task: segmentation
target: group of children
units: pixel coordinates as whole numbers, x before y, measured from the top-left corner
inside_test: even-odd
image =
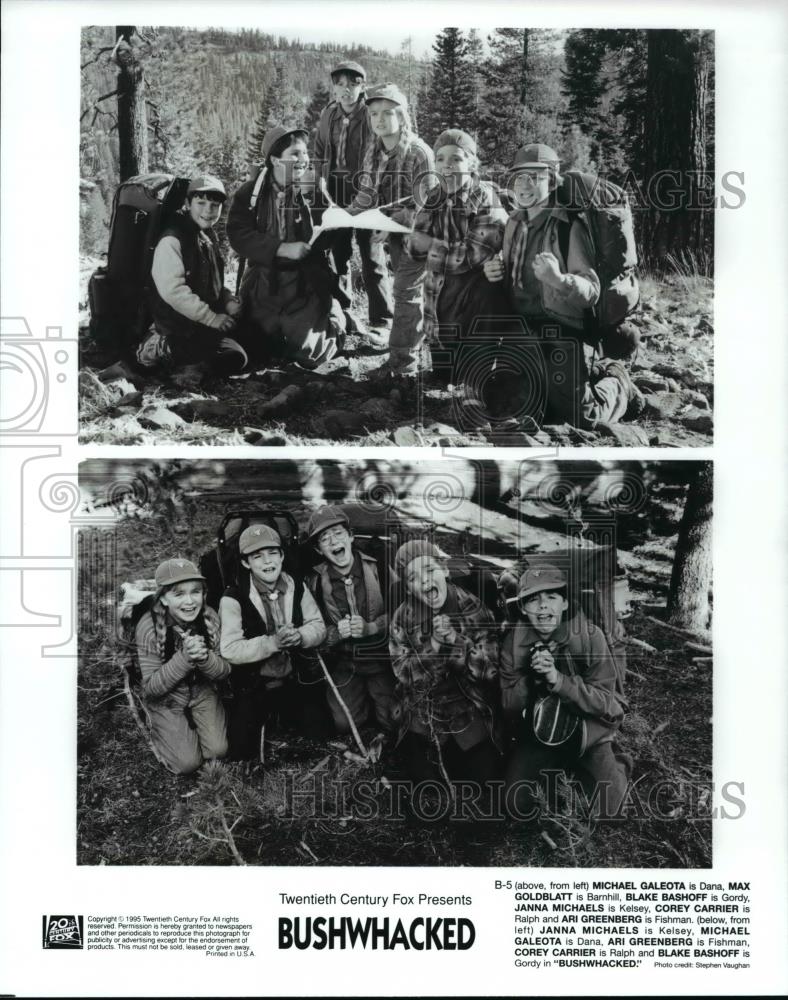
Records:
[[[466,387],[487,408],[504,406],[511,417],[527,413],[549,423],[568,421],[581,427],[619,420],[638,407],[639,395],[622,361],[609,359],[589,370],[583,348],[585,316],[601,296],[590,235],[580,216],[572,219],[555,202],[560,163],[554,149],[537,142],[519,150],[512,166],[511,194],[517,210],[507,215],[494,185],[482,179],[475,138],[457,127],[442,132],[432,150],[413,132],[406,96],[392,83],[367,88],[364,68],[347,60],[332,71],[333,100],[322,113],[315,136],[315,185],[311,206],[301,192],[310,166],[307,129],[276,126],[262,139],[262,170],[236,190],[225,223],[230,246],[246,262],[238,299],[223,288],[222,263],[213,229],[227,196],[221,179],[203,176],[191,180],[184,210],[161,238],[153,262],[151,300],[154,325],[137,354],[141,365],[186,369],[185,379],[199,379],[200,373],[231,374],[273,358],[286,359],[313,370],[342,351],[348,330],[366,339],[367,349],[389,353],[374,379],[414,376],[430,366],[441,381]],[[315,233],[317,212],[332,203],[355,215],[374,207],[411,231],[407,234],[346,228]],[[369,307],[369,331],[359,331],[350,313],[350,259],[355,235]],[[486,350],[464,370],[462,342],[481,331],[488,340]],[[514,366],[498,362],[512,353],[520,359]]]
[[[319,562],[303,577],[285,572],[282,539],[268,524],[252,524],[239,535],[239,578],[222,594],[218,616],[206,603],[206,581],[191,561],[168,558],[156,571],[157,593],[136,626],[135,638],[152,738],[163,762],[175,773],[192,773],[207,759],[259,760],[266,723],[273,718],[315,736],[330,716],[334,732],[342,735],[371,721],[397,743],[406,775],[411,782],[472,783],[480,797],[502,780],[509,814],[530,819],[540,782],[548,772],[562,769],[575,775],[602,815],[615,815],[627,790],[627,767],[612,745],[625,712],[621,686],[604,634],[569,604],[567,575],[554,565],[525,569],[517,584],[518,622],[504,629],[480,599],[452,582],[444,555],[430,540],[411,540],[398,547],[392,568],[383,568],[357,546],[348,518],[341,507],[325,506],[311,516],[307,532]]]

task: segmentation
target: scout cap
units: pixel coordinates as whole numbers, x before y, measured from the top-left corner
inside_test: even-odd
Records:
[[[385,100],[402,107],[407,107],[407,99],[400,89],[394,83],[385,83],[367,89],[365,99],[367,104],[377,100]]]
[[[332,69],[330,74],[332,81],[339,75],[343,73],[351,74],[361,77],[362,81],[366,81],[366,73],[364,69],[359,63],[352,60],[344,60]]]
[[[268,130],[263,137],[261,148],[261,155],[263,160],[266,160],[272,148],[284,137],[298,134],[303,136],[306,141],[308,138],[308,133],[306,129],[300,126],[288,128],[282,125],[278,125]]]
[[[532,168],[547,167],[557,172],[560,163],[560,159],[555,151],[545,144],[535,143],[520,148],[516,153],[512,169],[514,171]]]
[[[155,583],[159,590],[181,582],[194,580],[205,582],[205,578],[199,571],[193,562],[185,559],[173,558],[164,561],[157,568],[155,574]]]
[[[518,599],[524,599],[542,591],[566,589],[567,585],[567,578],[563,571],[552,565],[543,565],[527,569],[520,577],[517,594]]]
[[[283,548],[280,536],[274,529],[264,524],[256,524],[248,527],[242,532],[239,541],[239,551],[242,556],[250,554],[263,548]]]
[[[312,514],[309,520],[307,530],[309,539],[315,542],[322,531],[332,526],[341,525],[350,530],[350,523],[348,518],[344,511],[339,506],[333,505],[328,505],[321,508]]]
[[[415,559],[421,557],[431,557],[437,560],[445,559],[446,555],[435,545],[425,540],[417,539],[406,542],[400,546],[395,556],[395,571],[399,577],[403,577],[410,563]]]
[[[460,129],[454,128],[443,131],[436,141],[433,148],[434,153],[437,154],[442,147],[450,145],[456,146],[472,156],[477,156],[477,148],[476,143],[472,136]]]
[[[213,193],[221,195],[222,201],[226,200],[226,190],[221,180],[215,176],[204,174],[193,177],[190,181],[187,190],[187,197],[198,192]]]

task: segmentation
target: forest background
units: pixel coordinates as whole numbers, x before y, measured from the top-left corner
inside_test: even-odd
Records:
[[[348,35],[347,44],[311,43],[250,29],[106,26],[84,28],[82,42],[82,101],[80,127],[81,226],[80,249],[84,255],[105,252],[112,198],[118,182],[135,174],[157,171],[188,175],[205,170],[221,177],[231,192],[257,168],[261,137],[271,125],[305,123],[312,131],[329,99],[330,69],[343,57],[363,63],[369,83],[393,81],[407,94],[417,133],[431,145],[443,128],[459,125],[476,136],[486,177],[503,178],[517,148],[527,141],[544,141],[558,150],[564,167],[596,172],[624,186],[633,204],[641,260],[651,271],[677,270],[711,277],[713,267],[714,149],[714,81],[713,32],[697,30],[570,30],[497,28],[488,34],[448,27],[437,33],[430,52],[415,53],[413,39],[405,36],[396,52],[375,49]]]

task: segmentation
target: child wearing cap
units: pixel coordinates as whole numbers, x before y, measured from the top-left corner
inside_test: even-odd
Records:
[[[385,213],[402,225],[411,226],[417,209],[424,201],[428,190],[434,186],[434,164],[432,150],[413,132],[405,96],[395,84],[387,83],[367,90],[366,102],[371,134],[365,153],[358,189],[348,210],[352,215],[371,208],[388,208]],[[389,358],[380,374],[414,375],[418,372],[417,349],[422,339],[422,282],[425,263],[412,259],[403,235],[381,233],[372,238],[386,241],[393,271],[393,317],[389,343]]]
[[[341,507],[329,505],[319,509],[309,518],[308,537],[322,557],[306,580],[327,625],[326,662],[342,699],[357,727],[366,722],[372,710],[378,725],[387,730],[391,725],[390,714],[394,688],[394,679],[388,655],[387,638],[388,625],[387,586],[382,586],[376,560],[356,548],[349,520]],[[345,710],[329,687],[326,696],[335,726],[340,733],[350,732],[350,723]]]
[[[331,72],[332,100],[320,115],[315,138],[315,167],[327,184],[331,199],[342,208],[352,203],[370,134],[370,130],[364,91],[366,72],[360,64],[352,60],[342,60]],[[378,241],[373,241],[371,230],[337,229],[332,234],[332,255],[339,278],[346,293],[351,295],[349,266],[354,235],[359,250],[363,280],[368,299],[368,313],[372,343],[387,345],[387,339],[379,340],[384,329],[387,335],[393,312],[390,283],[383,245]]]
[[[176,774],[192,773],[206,760],[224,757],[227,752],[225,717],[216,684],[230,674],[230,666],[219,653],[219,620],[215,612],[205,604],[205,580],[192,562],[184,559],[167,559],[158,566],[155,576],[157,591],[140,617],[135,630],[136,651],[142,678],[142,698],[151,726],[151,737],[165,765]]]
[[[227,232],[231,247],[247,262],[240,289],[247,346],[256,363],[270,356],[292,361],[311,370],[332,359],[338,350],[338,338],[344,333],[345,319],[339,304],[349,305],[328,259],[328,251],[310,243],[313,232],[312,215],[300,188],[309,167],[306,129],[277,126],[265,133],[262,145],[263,166],[256,179],[244,183],[234,195],[228,215]]]
[[[154,326],[138,349],[137,360],[143,368],[175,371],[175,381],[189,387],[197,385],[207,373],[223,376],[239,372],[246,366],[247,356],[235,337],[241,308],[239,300],[224,286],[224,265],[214,228],[220,217],[227,194],[220,179],[207,175],[193,177],[189,184],[184,209],[173,217],[160,236],[154,252],[148,297]]]
[[[322,691],[300,662],[294,664],[294,653],[320,645],[327,632],[315,602],[302,580],[296,580],[283,570],[284,556],[280,535],[264,523],[246,527],[238,540],[242,567],[237,584],[227,587],[220,601],[221,653],[232,665],[231,683],[233,698],[229,712],[228,731],[231,759],[249,760],[259,756],[262,726],[278,710],[289,711],[305,719],[318,695],[308,697],[316,688],[322,700]]]
[[[402,544],[395,557],[395,571],[404,584],[407,595],[392,617],[389,644],[394,675],[397,680],[395,714],[399,722],[406,768],[412,781],[473,780],[483,787],[498,776],[501,764],[495,686],[498,654],[494,616],[477,598],[450,582],[440,550],[428,541],[416,540]]]
[[[623,692],[614,661],[604,636],[580,611],[568,618],[567,579],[563,571],[552,565],[529,567],[520,577],[517,594],[521,621],[508,631],[501,648],[500,677],[503,712],[514,736],[514,747],[506,771],[507,806],[517,819],[533,819],[536,788],[549,771],[564,770],[578,778],[586,795],[604,817],[616,814],[627,788],[626,766],[613,753],[612,742],[624,716]]]
[[[517,207],[506,224],[502,257],[485,262],[484,271],[490,282],[503,282],[512,312],[524,320],[530,334],[539,341],[539,351],[532,366],[541,388],[538,392],[521,377],[519,385],[498,386],[497,391],[518,396],[518,389],[531,395],[532,415],[548,423],[568,422],[576,426],[593,427],[598,421],[617,422],[639,405],[639,394],[622,363],[609,361],[595,371],[592,385],[583,347],[584,316],[599,300],[601,285],[595,266],[595,254],[590,232],[582,216],[571,219],[565,209],[556,204],[554,193],[561,181],[558,154],[546,144],[534,143],[520,149],[514,159],[512,186]],[[513,413],[529,403],[524,397],[508,401]]]
[[[507,216],[491,184],[479,179],[476,141],[467,133],[454,127],[443,132],[434,145],[435,162],[439,183],[427,196],[427,205],[417,212],[408,242],[411,258],[425,264],[424,293],[424,336],[433,349],[441,349],[445,354],[440,364],[433,356],[433,372],[444,381],[458,383],[463,380],[458,349],[476,321],[502,312],[506,304],[500,286],[489,281],[484,272],[484,265],[501,252]]]

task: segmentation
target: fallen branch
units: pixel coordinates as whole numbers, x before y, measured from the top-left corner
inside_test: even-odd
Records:
[[[713,663],[713,657],[709,656],[699,656],[692,658],[692,662],[697,665],[704,665]]]
[[[246,866],[246,863],[239,851],[235,842],[231,829],[228,827],[225,816],[223,806],[217,800],[217,803],[221,824],[234,859],[239,866]]]
[[[684,646],[694,652],[709,656],[714,653],[711,647],[694,642],[687,641]]]
[[[315,862],[319,864],[320,862],[318,858],[304,840],[299,841],[299,845]]]
[[[661,619],[648,615],[643,614],[646,620],[661,626],[666,629],[681,635],[690,637],[692,639],[698,639],[698,634],[697,633],[684,629],[678,627],[670,624]]]
[[[625,641],[627,645],[632,645],[651,653],[655,653],[659,651],[656,648],[642,640],[637,639],[633,637],[628,637]]]

